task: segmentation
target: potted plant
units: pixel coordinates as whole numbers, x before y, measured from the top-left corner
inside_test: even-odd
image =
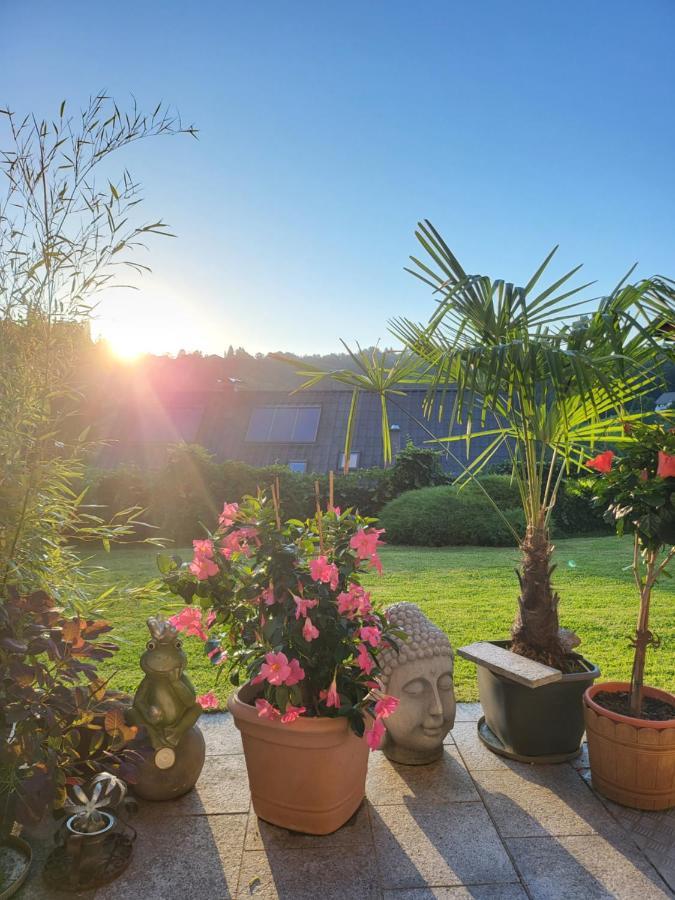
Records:
[[[240,688],[227,703],[242,736],[254,808],[259,817],[288,829],[317,834],[333,832],[351,817],[364,797],[369,746],[378,747],[385,728],[381,720],[395,709],[398,701],[383,694],[377,680],[379,650],[394,638],[383,616],[374,609],[369,593],[361,585],[360,574],[369,567],[382,568],[377,553],[380,531],[373,527],[373,520],[329,506],[327,513],[318,508],[314,519],[281,521],[276,489],[271,503],[264,495],[225,505],[217,530],[194,542],[194,559],[188,564],[176,559],[159,559],[167,586],[190,603],[198,603],[208,618],[195,630],[194,607],[172,619],[206,638],[206,651],[215,664],[228,666],[232,683]]]
[[[112,628],[106,621],[66,615],[54,599],[41,590],[26,594],[8,587],[0,596],[0,669],[5,675],[0,681],[0,826],[4,834],[16,825],[23,826],[38,823],[49,810],[62,808],[66,798],[66,787],[106,768],[133,780],[136,763],[146,746],[136,727],[127,727],[124,717],[125,702],[109,691],[97,672],[96,663],[112,657],[117,649],[115,644],[100,638]]]
[[[348,459],[355,410],[361,391],[377,393],[381,401],[384,464],[391,460],[388,409],[408,414],[397,398],[403,386],[424,386],[428,389],[427,415],[442,417],[449,406],[449,436],[440,440],[420,419],[414,422],[442,446],[460,471],[459,484],[472,480],[491,499],[477,476],[501,452],[510,460],[513,480],[519,489],[526,526],[521,535],[505,520],[521,550],[518,608],[510,639],[491,642],[519,657],[526,657],[555,671],[536,690],[501,672],[479,665],[479,688],[486,721],[479,723],[479,734],[491,749],[532,762],[549,762],[577,755],[584,732],[582,694],[600,670],[572,650],[579,639],[559,626],[559,597],[553,586],[551,520],[561,483],[572,467],[579,468],[591,454],[587,448],[600,439],[622,442],[625,408],[655,386],[659,346],[652,336],[664,319],[673,284],[659,277],[628,285],[626,278],[588,314],[587,300],[571,301],[586,285],[569,287],[577,267],[543,288],[539,283],[556,250],[549,255],[523,287],[481,275],[468,275],[432,225],[421,222],[416,236],[429,258],[424,262],[414,258],[410,271],[433,289],[436,309],[426,325],[396,318],[391,330],[405,344],[403,354],[352,352],[353,369],[328,372],[306,366],[297,373],[307,378],[302,388],[311,388],[326,376],[354,388],[345,451]],[[466,445],[466,456],[452,450],[455,441]],[[471,461],[470,447],[477,438],[481,446]],[[518,659],[505,668],[523,669]],[[494,502],[495,515],[503,516]]]
[[[597,482],[597,503],[607,507],[606,519],[615,524],[618,534],[632,529],[634,545],[632,570],[639,598],[639,609],[636,632],[633,640],[634,656],[630,683],[616,681],[597,684],[587,689],[584,696],[586,728],[593,784],[602,794],[623,805],[646,810],[664,809],[675,806],[675,694],[643,685],[647,648],[659,646],[659,640],[650,629],[650,607],[654,589],[675,554],[675,434],[659,424],[629,426],[630,441],[620,459],[609,449],[588,463],[601,473]]]

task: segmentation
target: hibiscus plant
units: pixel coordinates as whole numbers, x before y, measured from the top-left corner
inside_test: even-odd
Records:
[[[642,711],[644,669],[647,647],[659,647],[659,640],[649,629],[650,604],[653,588],[675,554],[675,507],[672,502],[675,489],[675,433],[658,424],[639,423],[625,426],[630,442],[626,445],[620,458],[610,449],[602,453],[586,464],[600,473],[596,485],[596,504],[606,507],[605,519],[616,527],[619,534],[632,529],[634,538],[633,572],[640,600],[636,635],[632,643],[635,649],[631,680],[630,714],[639,718]]]
[[[373,606],[369,592],[361,584],[361,574],[370,567],[382,572],[377,551],[382,531],[374,527],[375,520],[330,506],[304,522],[296,519],[281,523],[277,493],[273,491],[271,500],[263,494],[225,505],[215,532],[193,542],[194,557],[188,564],[177,557],[160,556],[159,563],[166,587],[191,605],[171,619],[175,626],[204,639],[206,653],[214,664],[228,668],[235,687],[245,680],[258,687],[255,702],[260,717],[290,723],[302,716],[345,716],[358,736],[365,733],[367,716],[373,716],[367,736],[370,747],[378,747],[385,728],[381,720],[395,710],[398,701],[383,694],[379,680],[378,652],[400,637]]]

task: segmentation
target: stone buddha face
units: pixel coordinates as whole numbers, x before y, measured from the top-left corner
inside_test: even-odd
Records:
[[[452,668],[452,661],[450,657],[435,656],[430,658],[416,659],[395,668],[387,685],[387,693],[399,698],[399,706],[395,713],[386,720],[387,731],[383,746],[384,752],[390,759],[407,764],[422,764],[440,757],[443,751],[443,741],[454,724],[456,706],[455,701]]]
[[[414,604],[400,603],[389,611],[390,622],[410,634],[409,642],[402,642],[400,654],[387,653],[385,661],[385,685],[387,693],[400,699],[397,711],[385,720],[386,732],[382,747],[386,756],[396,762],[412,765],[425,764],[441,757],[443,752],[443,741],[454,724],[456,707],[454,693],[452,650],[446,635],[430,622]]]

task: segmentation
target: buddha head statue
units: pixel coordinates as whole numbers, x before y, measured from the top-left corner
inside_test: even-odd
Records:
[[[412,765],[426,764],[442,756],[444,739],[454,724],[456,707],[454,693],[453,670],[453,651],[447,636],[429,620],[414,603],[402,602],[388,608],[387,613],[390,624],[406,633],[409,639],[399,642],[399,650],[387,648],[379,656],[385,690],[400,700],[397,710],[385,720],[386,732],[382,745],[383,752],[392,761]]]

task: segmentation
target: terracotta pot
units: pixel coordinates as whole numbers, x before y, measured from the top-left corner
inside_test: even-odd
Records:
[[[630,684],[621,682],[610,682],[593,685],[584,693],[584,712],[593,786],[602,794],[620,804],[641,810],[663,810],[675,806],[675,719],[660,721],[648,721],[618,714],[599,706],[593,698],[600,691],[618,692],[630,691]],[[675,695],[654,688],[644,687],[644,695],[675,704]]]
[[[246,701],[255,695],[247,684],[229,699],[228,707],[241,733],[254,810],[259,817],[271,823],[291,830],[312,834],[327,834],[339,829],[354,813],[364,799],[369,750],[365,738],[358,738],[350,729],[346,718],[300,718],[289,724],[259,718],[255,707]]]

